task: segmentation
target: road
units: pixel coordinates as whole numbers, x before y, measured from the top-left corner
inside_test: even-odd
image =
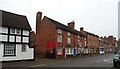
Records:
[[[113,67],[113,63],[112,59],[114,56],[114,54],[107,54],[103,55],[92,57],[81,59],[74,59],[65,61],[58,63],[56,63],[54,64],[55,63],[43,65],[45,67]]]
[[[17,62],[13,62],[3,63],[3,67],[107,67],[107,69],[109,69],[109,66],[111,68],[112,67],[113,69],[113,63],[112,58],[113,60],[114,54],[112,53],[107,53],[109,54],[99,55],[93,56],[93,54],[91,58],[90,56],[83,58],[74,58],[60,59],[46,59],[41,61],[37,59],[38,60],[32,61],[27,61]]]

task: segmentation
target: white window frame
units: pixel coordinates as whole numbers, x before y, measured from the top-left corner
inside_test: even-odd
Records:
[[[86,38],[83,39],[86,41]]]
[[[81,48],[78,48],[78,53],[81,53]]]
[[[70,54],[73,54],[73,48],[70,48]]]
[[[80,43],[80,39],[78,39],[78,43],[79,47],[81,47]]]
[[[62,42],[62,35],[58,35],[57,38],[57,42]]]
[[[72,33],[68,32],[68,36],[72,35],[70,34]]]
[[[61,34],[62,34],[62,30],[60,29],[58,29],[58,33]]]
[[[85,42],[85,46],[87,46],[87,41],[86,43],[87,39],[85,38],[84,37]]]
[[[22,42],[29,43],[29,37],[21,37],[23,38],[22,41]]]
[[[10,28],[10,34],[16,34],[15,28]]]
[[[66,54],[69,54],[69,48],[66,48]]]
[[[73,53],[74,49],[72,48],[66,48],[66,55],[73,55]]]
[[[23,31],[22,35],[29,36],[29,32],[30,34],[29,30],[23,30],[22,33]]]
[[[78,35],[78,38],[80,38],[80,35]]]
[[[21,29],[16,29],[16,33],[17,35],[21,35]]]
[[[71,38],[69,36],[68,38],[68,44],[72,43],[71,42]]]
[[[60,55],[62,54],[62,48],[58,47],[57,50],[57,54]]]

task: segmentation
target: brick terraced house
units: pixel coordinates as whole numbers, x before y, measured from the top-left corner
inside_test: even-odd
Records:
[[[100,44],[99,48],[100,50],[100,54],[106,53],[115,52],[115,50],[117,47],[117,42],[116,38],[112,36],[107,36],[109,37],[104,36],[104,38],[102,37],[100,37]]]
[[[85,40],[86,40],[86,44],[85,42],[86,48],[87,48],[85,52],[86,54],[91,53],[99,53],[99,36],[89,32],[83,30],[85,29],[82,27],[80,28],[80,32],[85,34],[87,37]]]
[[[87,36],[85,36],[78,31],[74,29],[75,22],[72,22],[68,23],[68,26],[64,25],[61,23],[45,16],[44,17],[42,20],[42,13],[40,12],[38,12],[36,16],[36,42],[37,46],[35,48],[36,52],[36,56],[41,57],[43,56],[50,57],[52,56],[53,58],[66,57],[70,55],[79,54],[81,53],[81,49],[82,45],[86,44],[84,43],[81,45],[80,39],[82,39],[86,37]]]

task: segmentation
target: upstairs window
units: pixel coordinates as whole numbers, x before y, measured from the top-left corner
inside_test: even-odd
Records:
[[[79,38],[80,38],[79,34],[78,37]]]
[[[62,35],[58,35],[57,38],[57,42],[62,42]]]
[[[60,29],[58,29],[58,33],[61,34],[62,34],[62,30]]]
[[[20,29],[16,29],[16,34],[20,35],[21,34],[21,30]]]
[[[13,28],[10,29],[10,34],[15,34],[15,29]]]
[[[71,42],[71,40],[68,36],[68,44],[72,43]]]
[[[20,35],[21,34],[21,30],[20,29],[10,28],[10,34],[15,34]]]
[[[86,41],[86,38],[83,39]]]
[[[68,36],[70,36],[70,32],[68,32]]]
[[[81,47],[80,42],[80,40],[78,40],[78,47]]]

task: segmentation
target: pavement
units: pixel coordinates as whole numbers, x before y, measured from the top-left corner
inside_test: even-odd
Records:
[[[77,58],[72,57],[68,57],[64,59],[53,59],[41,58],[37,58],[33,61],[22,61],[10,62],[2,63],[2,67],[37,67],[44,66],[50,64],[62,63],[70,60],[73,61],[71,60],[81,59],[93,57],[98,56],[100,56],[100,54],[94,54],[93,56],[93,53],[90,57],[90,55],[81,56],[77,56]],[[104,53],[103,55],[105,55]]]

